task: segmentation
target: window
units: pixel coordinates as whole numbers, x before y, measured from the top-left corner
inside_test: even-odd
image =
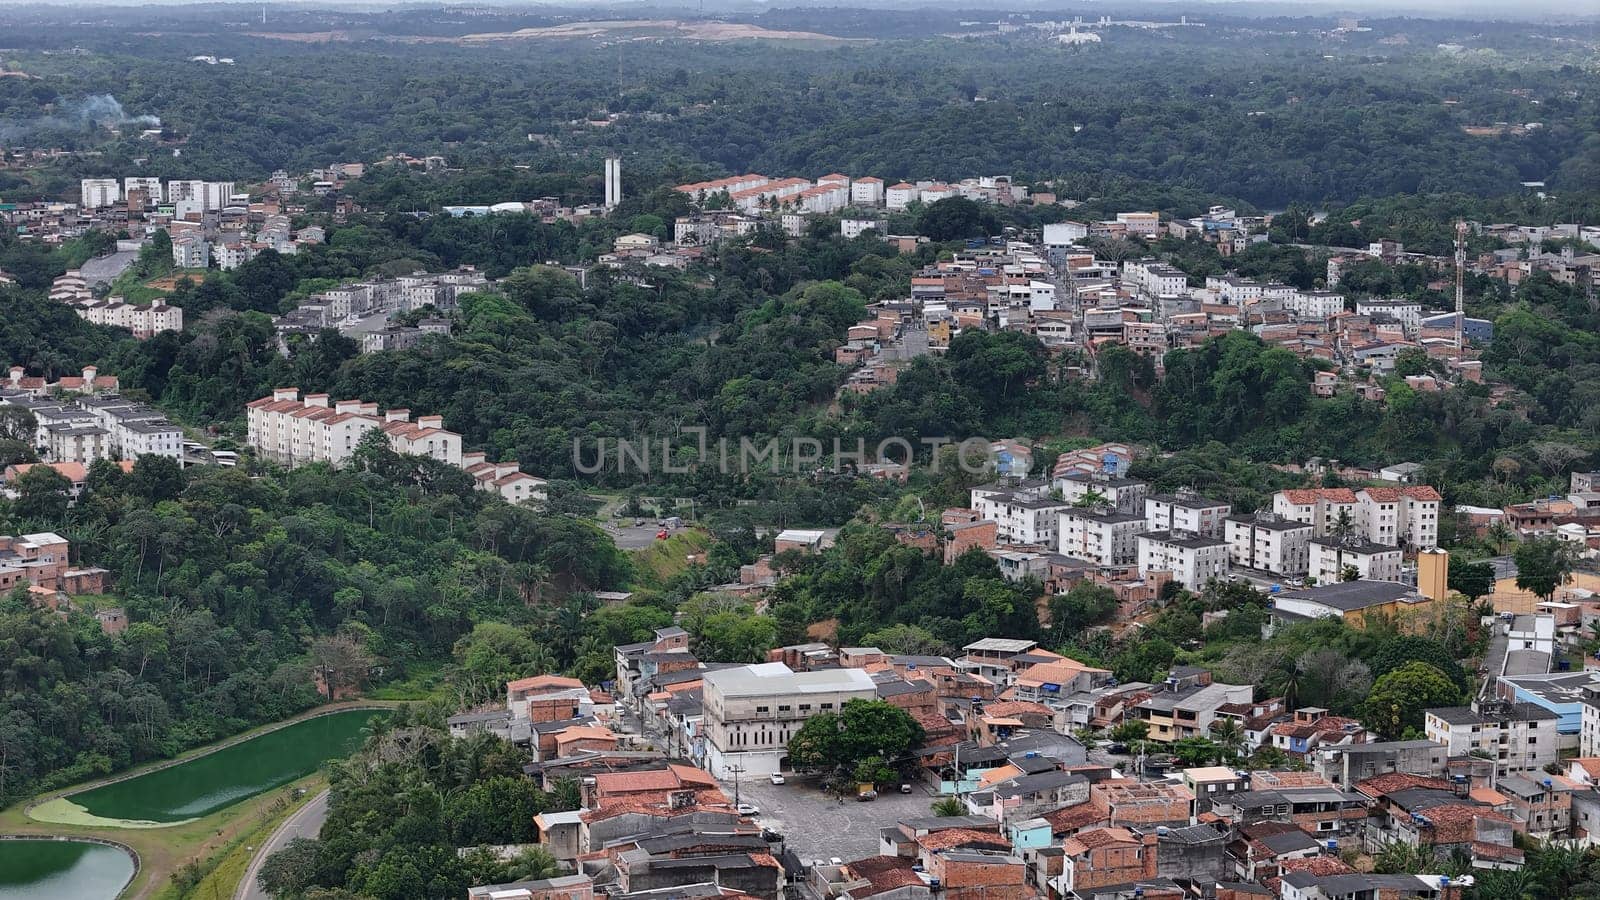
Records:
[[[756,713],[765,713],[769,712],[769,706],[756,706]]]

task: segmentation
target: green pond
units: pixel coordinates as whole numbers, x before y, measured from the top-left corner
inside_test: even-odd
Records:
[[[121,849],[100,844],[78,841],[34,840],[0,840],[0,900],[113,900],[132,877],[135,871],[133,859]]]
[[[141,827],[171,825],[199,818],[313,773],[324,761],[349,755],[361,745],[365,723],[382,712],[368,709],[334,713],[308,719],[169,767],[74,794],[32,810],[32,817],[47,821]]]

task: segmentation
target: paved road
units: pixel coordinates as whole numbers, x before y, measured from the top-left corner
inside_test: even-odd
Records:
[[[787,847],[803,859],[838,857],[847,861],[874,855],[878,852],[879,829],[897,824],[902,819],[931,815],[930,807],[934,798],[920,785],[912,794],[904,795],[892,790],[881,794],[876,801],[863,802],[847,797],[841,805],[834,796],[819,791],[814,779],[790,774],[786,785],[772,785],[766,777],[742,779],[740,801],[756,805],[761,811],[754,819],[759,825],[783,833]],[[722,786],[730,798],[734,795],[732,782],[723,781]]]
[[[290,841],[296,838],[316,838],[328,814],[328,791],[324,789],[288,819],[258,848],[247,869],[244,878],[235,893],[234,900],[270,900],[270,895],[260,889],[257,879],[261,866],[270,854],[282,848]]]

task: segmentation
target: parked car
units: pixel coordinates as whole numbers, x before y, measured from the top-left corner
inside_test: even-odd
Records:
[[[774,772],[770,774],[770,782],[774,785],[783,785],[785,782],[785,778],[780,772]]]
[[[908,783],[901,783],[899,786],[899,792],[902,794],[911,794],[913,790],[912,786]]]
[[[752,816],[759,815],[760,811],[758,807],[754,805],[746,803],[741,803],[736,808],[737,813],[742,816]]]

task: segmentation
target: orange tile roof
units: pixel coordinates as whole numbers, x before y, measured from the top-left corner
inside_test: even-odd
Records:
[[[1282,492],[1294,505],[1310,505],[1320,500],[1335,503],[1357,503],[1357,498],[1353,490],[1346,488],[1320,488],[1314,489],[1286,490]]]
[[[924,849],[932,851],[944,850],[977,844],[992,846],[1009,847],[1009,841],[996,831],[986,831],[973,828],[952,828],[933,832],[918,839],[917,844]]]
[[[1054,833],[1069,831],[1074,831],[1100,823],[1110,821],[1107,810],[1091,802],[1084,802],[1048,813],[1043,816],[1050,824]]]
[[[1431,788],[1443,790],[1452,790],[1452,784],[1444,779],[1427,777],[1403,773],[1386,773],[1359,782],[1354,786],[1357,791],[1372,797],[1381,797],[1394,792],[1411,788]]]

